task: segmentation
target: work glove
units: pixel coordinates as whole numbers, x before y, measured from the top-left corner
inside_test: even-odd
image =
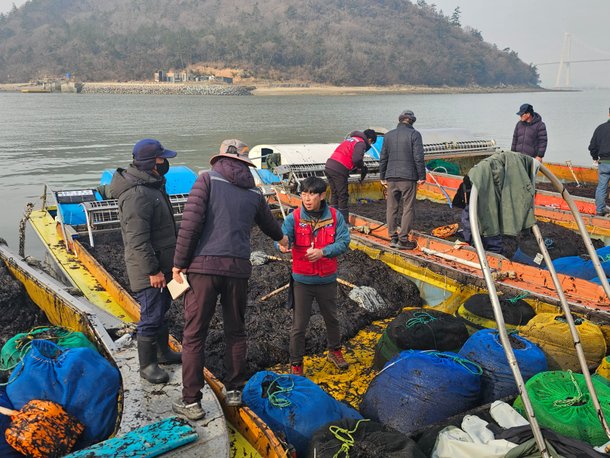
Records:
[[[368,171],[368,167],[365,165],[363,165],[360,170],[360,183],[362,183],[367,175]]]

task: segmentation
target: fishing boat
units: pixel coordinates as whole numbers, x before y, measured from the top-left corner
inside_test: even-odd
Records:
[[[51,191],[53,202],[29,213],[29,220],[65,278],[108,315],[120,318],[124,322],[135,322],[138,316],[138,307],[131,297],[91,255],[81,242],[85,241],[93,248],[97,233],[116,230],[119,226],[117,202],[104,197],[97,189]],[[481,268],[477,266],[476,252],[469,247],[458,248],[440,239],[423,234],[415,234],[420,248],[415,252],[402,252],[389,247],[389,237],[381,222],[353,215],[349,221],[354,226],[352,247],[363,251],[416,281],[421,291],[440,289],[442,300],[429,300],[433,304],[453,314],[465,297],[486,289]],[[323,163],[312,161],[287,164],[281,155],[279,165],[269,168],[273,161],[272,155],[285,147],[269,145],[251,151],[266,157],[252,173],[273,207],[282,213],[299,204],[298,196],[291,192],[304,176],[323,174]],[[487,258],[495,277],[499,291],[515,296],[528,292],[528,301],[539,311],[557,311],[559,300],[549,286],[551,279],[541,269],[511,263],[506,258],[489,254]],[[247,407],[236,409],[222,406],[232,434],[242,437],[252,456],[286,456],[286,445]],[[570,307],[606,327],[610,304],[602,287],[578,279],[561,278],[567,287]],[[440,142],[436,158],[450,156],[472,166],[478,161],[471,155],[485,157],[496,152],[495,142],[478,140],[473,143]],[[167,176],[167,186],[175,216],[179,220],[189,191],[196,177],[196,173],[185,167],[172,167]],[[374,175],[375,158],[366,158],[372,169],[372,179],[359,183],[356,177],[350,181],[351,198],[360,199],[383,195],[383,191]],[[306,363],[315,369],[307,376],[321,382],[325,379],[322,361],[313,357]],[[363,331],[358,337],[362,349],[368,346],[370,359],[370,344],[380,335]],[[222,387],[210,372],[205,372],[206,379],[223,404]],[[351,395],[344,385],[338,384],[328,390],[338,399],[346,399]],[[365,380],[370,371],[365,363],[356,377]],[[113,171],[104,171],[101,184],[108,184]],[[326,145],[319,150],[325,151],[332,146]]]
[[[181,386],[180,371],[172,371],[171,378],[172,382],[160,387],[142,381],[137,363],[137,350],[128,333],[115,337],[126,331],[124,322],[115,316],[101,310],[85,299],[73,296],[66,285],[62,284],[39,269],[31,266],[23,259],[10,251],[6,246],[0,244],[0,258],[15,279],[20,282],[31,299],[46,315],[52,324],[73,331],[81,332],[97,347],[98,351],[120,371],[122,389],[119,394],[118,417],[113,435],[115,446],[122,441],[123,445],[133,442],[132,431],[136,430],[140,437],[141,446],[159,452],[172,451],[172,456],[194,457],[199,456],[229,456],[230,449],[228,432],[222,408],[211,388],[204,389],[202,405],[206,411],[205,421],[186,423],[177,421],[171,410],[171,399],[178,395]],[[78,452],[86,454],[78,456],[113,456],[111,445],[96,444],[91,450]]]

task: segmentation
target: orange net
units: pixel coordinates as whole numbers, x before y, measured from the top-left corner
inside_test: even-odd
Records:
[[[457,233],[459,227],[458,223],[442,226],[435,228],[431,231],[431,234],[436,237],[445,239]]]
[[[51,458],[63,456],[71,451],[84,427],[76,418],[65,411],[62,406],[51,401],[39,400],[31,400],[21,410],[11,415],[12,421],[5,433],[7,443],[22,454],[36,458]]]

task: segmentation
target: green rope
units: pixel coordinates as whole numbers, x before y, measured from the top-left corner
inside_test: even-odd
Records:
[[[10,371],[18,365],[26,354],[31,350],[31,343],[34,339],[57,340],[70,336],[74,332],[61,327],[37,327],[32,329],[25,334],[14,341],[15,345],[15,350],[6,358],[3,356],[0,360],[0,371]],[[12,357],[16,357],[16,362],[13,364],[8,363],[14,358]]]
[[[583,324],[584,320],[582,318],[578,317],[573,317],[573,320],[575,325],[579,325]],[[560,322],[567,323],[567,318],[563,315],[555,317],[555,320]]]
[[[511,304],[515,304],[516,302],[529,296],[529,293],[526,293],[522,294],[513,298],[506,299],[508,300],[506,301],[513,303]]]
[[[292,405],[292,401],[285,397],[284,393],[288,393],[293,390],[294,386],[294,380],[288,375],[284,374],[279,376],[272,381],[269,385],[267,389],[267,394],[269,401],[272,406],[280,408],[284,408]],[[286,387],[282,387],[278,382],[282,379],[286,379],[290,382],[290,386]],[[275,384],[276,388],[272,391],[272,388]]]
[[[561,407],[578,405],[582,405],[585,401],[585,397],[580,389],[580,388],[576,381],[572,371],[568,369],[568,373],[577,393],[577,397],[570,397],[566,399],[559,399],[554,401],[553,404],[554,407]]]
[[[453,360],[459,364],[472,374],[481,375],[483,374],[483,370],[481,366],[467,359],[461,357],[457,355],[452,355],[445,352],[431,351],[429,353],[436,356],[443,358],[448,358]]]
[[[406,321],[405,326],[406,328],[410,328],[414,327],[418,325],[424,325],[428,324],[433,321],[437,320],[437,318],[433,316],[426,312],[414,312],[413,317]]]
[[[339,442],[343,443],[340,448],[333,456],[333,458],[338,458],[342,452],[345,456],[345,458],[349,458],[349,449],[354,446],[355,441],[352,435],[358,428],[360,423],[370,421],[369,419],[360,419],[356,424],[353,430],[348,430],[344,428],[341,428],[335,425],[330,425],[329,430]]]

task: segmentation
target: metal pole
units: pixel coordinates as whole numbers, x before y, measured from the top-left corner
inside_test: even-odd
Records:
[[[478,195],[478,191],[475,185],[473,184],[469,203],[470,207],[469,218],[471,226],[472,237],[479,259],[484,276],[498,329],[499,336],[525,408],[535,440],[543,458],[550,458],[546,445],[527,392],[524,381],[514,354],[506,329],[501,307],[484,248],[479,229],[477,211]]]

